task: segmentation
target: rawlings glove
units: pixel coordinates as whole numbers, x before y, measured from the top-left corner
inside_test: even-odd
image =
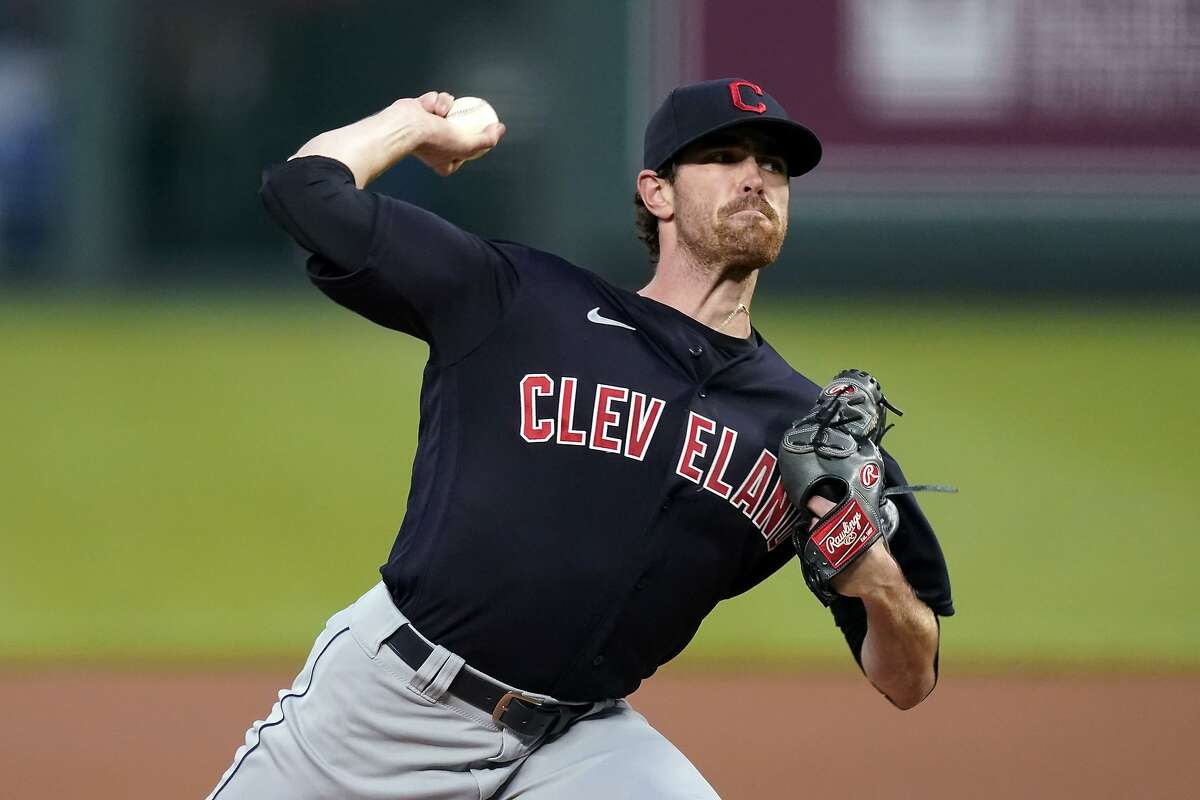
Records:
[[[890,538],[898,523],[898,514],[888,495],[921,490],[957,491],[940,485],[883,487],[884,465],[878,442],[889,427],[885,425],[888,409],[901,416],[903,412],[888,403],[877,380],[862,370],[844,370],[823,389],[814,408],[785,433],[779,453],[779,468],[789,499],[799,509],[806,511],[809,499],[818,494],[836,505],[809,530],[812,518],[803,515],[792,536],[807,585],[824,605],[829,606],[837,595],[830,582],[881,537]]]

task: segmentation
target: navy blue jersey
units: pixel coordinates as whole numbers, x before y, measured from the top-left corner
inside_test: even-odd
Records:
[[[748,341],[724,335],[665,305],[619,288],[555,256],[511,242],[482,240],[411,204],[355,189],[348,169],[331,159],[305,157],[268,171],[262,196],[278,220],[314,254],[309,263],[310,279],[333,300],[382,325],[419,337],[431,347],[421,389],[421,418],[407,511],[382,575],[398,605],[420,631],[479,668],[515,685],[571,701],[623,696],[683,649],[713,606],[756,585],[795,555],[788,537],[801,513],[788,502],[776,466],[776,448],[789,423],[813,405],[820,387],[798,373],[755,331]],[[912,498],[901,498],[901,533],[915,549],[905,574],[936,612],[952,613],[944,564],[928,524]],[[861,602],[834,607],[851,644],[863,634]],[[332,203],[351,210],[338,246],[321,226],[338,225]],[[324,208],[312,212],[301,196],[321,198]],[[894,461],[887,460],[890,482],[903,480]]]

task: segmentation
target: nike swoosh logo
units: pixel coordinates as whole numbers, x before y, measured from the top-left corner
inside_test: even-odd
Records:
[[[593,323],[623,328],[632,331],[636,331],[636,328],[619,321],[599,315],[599,307],[595,307],[587,313],[587,320]]]

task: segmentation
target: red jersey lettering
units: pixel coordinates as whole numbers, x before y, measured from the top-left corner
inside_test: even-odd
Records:
[[[528,442],[548,442],[554,435],[554,419],[537,419],[536,414],[536,398],[553,396],[553,382],[547,374],[530,374],[523,377],[520,382],[521,420],[521,437]]]
[[[789,536],[796,520],[800,515],[798,509],[793,506],[791,509],[774,529],[769,533],[764,531],[764,535],[767,540],[767,546],[768,550],[772,550]]]
[[[782,479],[777,479],[770,495],[754,518],[754,523],[763,533],[768,538],[784,520],[789,511],[795,508],[788,499],[782,484]]]
[[[584,431],[576,430],[573,426],[577,379],[572,377],[563,377],[560,382],[557,443],[567,445],[584,445],[586,441],[586,435]]]
[[[665,402],[657,398],[649,398],[649,403],[645,394],[633,391],[630,405],[628,427],[625,443],[625,455],[636,460],[643,460],[665,406]]]
[[[768,486],[777,461],[776,457],[764,448],[759,458],[730,500],[735,507],[740,508],[747,517],[753,519],[766,494],[766,490]]]
[[[629,392],[627,388],[599,384],[597,388],[593,413],[590,447],[596,450],[615,453],[621,453],[621,441],[609,435],[608,428],[617,426],[620,421],[620,415],[612,410],[613,401],[623,402],[627,399]]]
[[[732,491],[732,486],[723,480],[725,470],[728,465],[738,435],[736,430],[725,427],[722,431],[720,442],[712,464],[709,469],[704,482],[704,488],[723,498],[728,499]]]
[[[700,440],[701,433],[713,433],[716,429],[716,422],[694,412],[689,412],[686,437],[684,446],[681,452],[676,473],[698,485],[701,481],[703,473],[695,464],[696,459],[703,458],[709,446]]]

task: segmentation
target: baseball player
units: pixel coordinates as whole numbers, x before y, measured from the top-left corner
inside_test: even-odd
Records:
[[[797,555],[793,542],[844,505],[815,493],[794,506],[780,475],[780,441],[792,420],[815,404],[821,389],[790,367],[753,326],[750,311],[759,270],[775,260],[788,228],[789,181],[817,165],[821,144],[761,87],[747,80],[724,79],[685,86],[672,91],[645,129],[644,168],[636,178],[638,229],[657,265],[651,281],[635,294],[555,256],[509,241],[487,241],[413,205],[364,190],[372,180],[409,155],[444,176],[500,143],[503,123],[473,134],[445,119],[454,98],[438,91],[398,101],[371,117],[311,139],[286,163],[266,171],[260,196],[274,219],[307,251],[310,280],[334,301],[378,324],[419,338],[430,346],[421,391],[419,437],[406,513],[379,583],[329,620],[293,685],[252,729],[210,796],[222,800],[286,798],[712,798],[716,794],[692,764],[623,699],[684,648],[713,606],[758,584]],[[867,678],[898,707],[920,703],[936,683],[939,616],[953,613],[945,564],[932,529],[910,495],[896,495],[889,538],[864,539],[858,558],[824,585],[835,619]],[[843,432],[848,407],[822,415],[820,431]],[[885,455],[875,462],[889,484],[905,483],[896,463]],[[722,698],[713,697],[711,723],[721,725]],[[351,397],[331,414],[358,414]]]

